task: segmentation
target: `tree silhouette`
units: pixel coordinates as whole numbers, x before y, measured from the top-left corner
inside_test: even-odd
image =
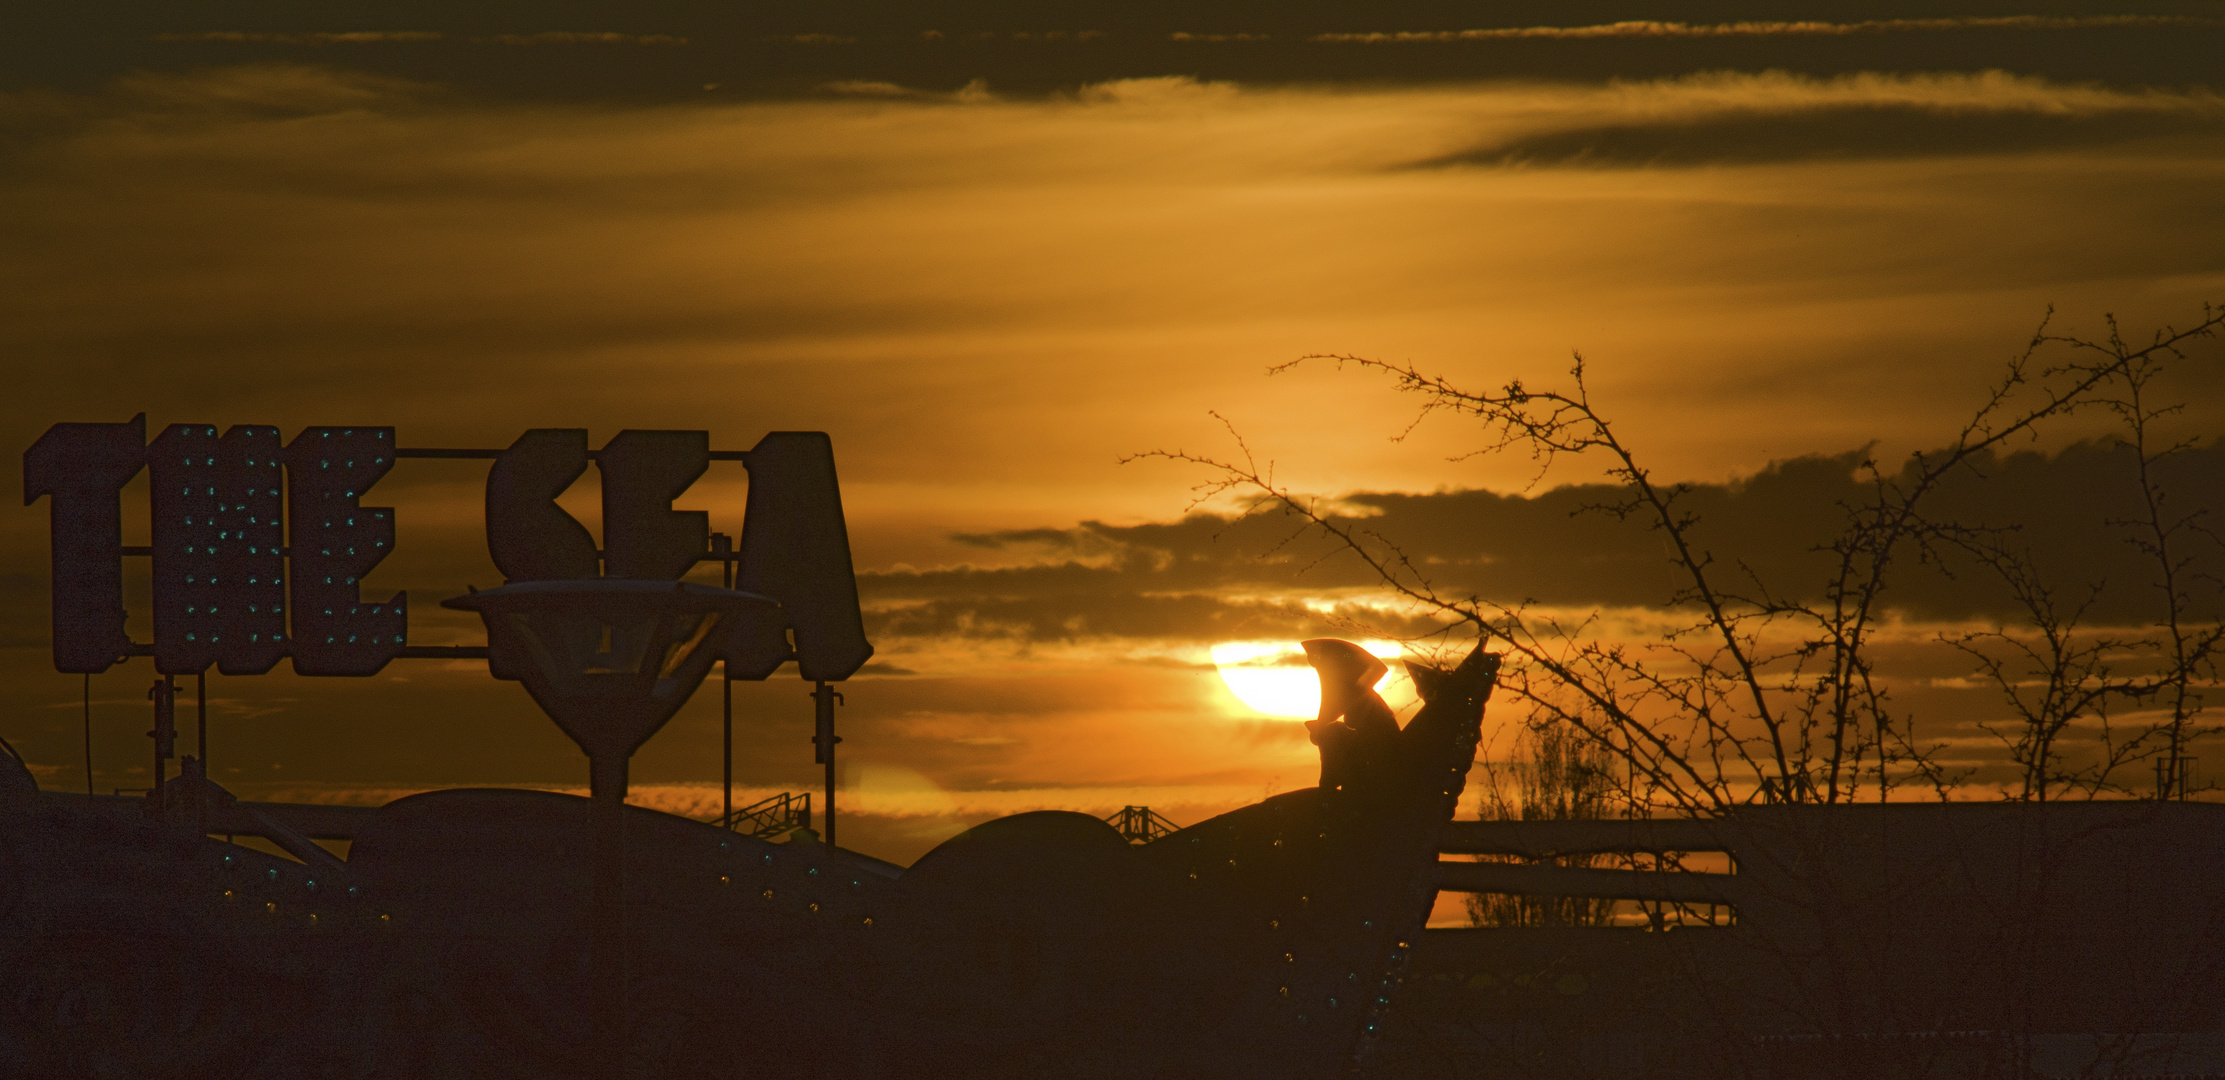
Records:
[[[1894,627],[1888,591],[1910,567],[1990,575],[2014,598],[2019,621],[1940,637],[1973,660],[1973,677],[1995,685],[2010,706],[2005,720],[1988,725],[2023,771],[2009,798],[2132,790],[2118,778],[2132,762],[2159,761],[2159,793],[2182,793],[2188,746],[2217,728],[2202,723],[2203,699],[2225,631],[2195,568],[2194,549],[2219,544],[2200,514],[2173,506],[2154,466],[2191,444],[2157,444],[2157,423],[2178,407],[2154,404],[2156,378],[2225,324],[2225,310],[2205,306],[2198,322],[2129,344],[2111,319],[2103,341],[2055,334],[2045,319],[1942,449],[1915,453],[1891,469],[1868,457],[1859,464],[1864,498],[1842,503],[1839,532],[1823,547],[1831,569],[1822,581],[1771,581],[1745,563],[1721,561],[1702,539],[1689,485],[1661,480],[1592,396],[1580,353],[1561,384],[1541,388],[1517,378],[1480,393],[1412,365],[1343,354],[1314,354],[1269,370],[1323,362],[1389,377],[1397,390],[1422,400],[1414,424],[1442,412],[1474,423],[1482,438],[1466,455],[1525,455],[1543,474],[1562,459],[1600,461],[1616,495],[1587,509],[1644,526],[1661,536],[1677,585],[1658,607],[1666,622],[1640,639],[1608,634],[1602,610],[1568,613],[1446,587],[1391,536],[1277,480],[1224,417],[1238,454],[1228,459],[1176,449],[1133,454],[1205,467],[1192,507],[1234,496],[1249,514],[1280,514],[1292,522],[1291,539],[1314,533],[1359,559],[1387,590],[1437,621],[1440,635],[1470,632],[1508,655],[1500,687],[1525,708],[1532,731],[1568,731],[1617,764],[1628,814],[1716,815],[1748,802],[1836,803],[1892,800],[1904,787],[1949,799],[1969,775],[1953,769],[1877,677],[1879,637]],[[1944,487],[1984,480],[2002,452],[2035,439],[2077,414],[2113,415],[2144,512],[2118,523],[2154,568],[2159,609],[2146,637],[2096,633],[2080,623],[2097,583],[2077,603],[2018,546],[2018,526],[1959,520],[1936,509]],[[2064,743],[2072,730],[2095,732],[2099,757],[2072,763]],[[2132,728],[2113,727],[2113,717],[2142,705],[2163,707]]]

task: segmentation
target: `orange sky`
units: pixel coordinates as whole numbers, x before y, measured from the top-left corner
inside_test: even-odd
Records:
[[[2225,294],[2225,100],[2203,88],[2153,89],[1978,71],[1804,76],[1756,68],[1615,81],[1304,85],[1139,77],[1026,96],[854,81],[804,98],[678,103],[504,101],[354,69],[331,58],[128,75],[85,93],[18,88],[0,101],[10,140],[0,180],[0,348],[15,376],[0,422],[15,447],[57,420],[303,424],[394,424],[404,445],[505,445],[527,426],[706,428],[715,447],[744,449],[769,429],[825,429],[835,439],[859,570],[874,573],[1055,563],[1074,555],[960,536],[1177,520],[1196,472],[1117,458],[1157,447],[1230,452],[1216,409],[1294,486],[1325,493],[1523,487],[1526,461],[1446,462],[1473,434],[1440,420],[1395,443],[1413,408],[1377,379],[1318,366],[1270,379],[1266,366],[1323,350],[1413,361],[1474,385],[1557,376],[1576,347],[1592,362],[1595,392],[1664,477],[1719,482],[1798,455],[1925,447],[1948,431],[2051,303],[2069,328],[2182,320]],[[969,820],[1039,805],[1108,811],[1143,800],[1184,822],[1310,780],[1309,749],[1293,724],[1248,719],[1202,664],[1209,635],[1133,631],[1047,641],[951,632],[880,639],[880,669],[848,687],[846,784],[876,817],[845,841],[902,860]],[[467,666],[405,661],[368,680],[215,679],[218,777],[251,794],[350,798],[461,783],[579,784],[585,765],[519,692]],[[434,601],[498,579],[479,546],[477,465],[407,462],[372,492],[399,510],[399,550],[365,590],[411,589],[414,642],[470,638]],[[78,786],[77,679],[45,670],[44,505],[0,517],[8,563],[5,734],[41,763],[49,786]],[[786,676],[737,691],[743,780],[763,791],[813,784],[803,686]],[[636,762],[639,781],[677,809],[717,778],[715,693],[705,693]],[[94,680],[102,788],[142,784],[144,662]],[[742,475],[721,465],[682,503],[738,528]],[[2187,432],[2213,432],[2225,400],[2209,375],[2185,382]]]

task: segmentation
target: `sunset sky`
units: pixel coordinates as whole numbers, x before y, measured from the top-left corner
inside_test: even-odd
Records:
[[[2105,312],[2139,335],[2225,300],[2225,3],[2153,3],[2132,20],[2096,5],[1695,4],[1230,6],[1210,16],[1132,5],[627,5],[240,4],[0,15],[0,429],[20,449],[56,420],[101,421],[395,425],[402,446],[505,446],[528,427],[709,429],[715,449],[746,449],[770,429],[830,432],[877,661],[842,689],[844,845],[905,862],[972,821],[1024,809],[1151,806],[1183,824],[1315,779],[1303,729],[1239,703],[1212,669],[1213,644],[1315,637],[1370,609],[1365,575],[1273,548],[1286,528],[1188,515],[1199,469],[1122,457],[1156,449],[1237,455],[1232,428],[1284,484],[1345,502],[1501,599],[1643,612],[1668,592],[1658,541],[1575,510],[1598,463],[1458,456],[1481,436],[1448,416],[1406,432],[1416,404],[1378,376],[1318,363],[1270,377],[1269,366],[1324,351],[1411,362],[1476,388],[1559,379],[1581,349],[1597,399],[1660,477],[1721,487],[1719,542],[1794,575],[1863,447],[1889,462],[1946,440],[2053,304],[2056,330],[2100,335]],[[374,802],[434,786],[585,786],[585,761],[523,694],[474,663],[402,660],[374,678],[210,677],[213,775],[246,797]],[[53,673],[47,653],[45,504],[0,515],[0,728],[53,788],[82,789],[78,677]],[[499,580],[482,543],[482,463],[405,461],[370,494],[398,511],[399,544],[364,594],[409,590],[413,643],[475,643],[481,631],[436,601]],[[815,787],[806,686],[790,671],[735,689],[739,797]],[[636,757],[637,802],[700,815],[718,807],[716,682]],[[147,661],[93,677],[95,780],[102,791],[147,783]],[[2009,514],[2098,500],[2078,487],[2099,419],[2080,419],[2027,446]],[[2174,434],[2206,439],[2225,417],[2215,342],[2173,377]],[[1911,659],[1905,700],[1968,736],[1986,706]],[[1907,640],[1995,616],[1985,596],[1948,589],[1909,598]],[[747,474],[721,463],[680,504],[736,532]],[[2123,544],[2096,523],[2049,532],[2050,559],[2106,568]],[[2206,442],[2185,470],[2186,500],[2215,503],[2225,472]],[[144,543],[144,475],[127,494],[127,543]],[[593,472],[565,500],[595,525]],[[148,636],[142,566],[133,635]]]

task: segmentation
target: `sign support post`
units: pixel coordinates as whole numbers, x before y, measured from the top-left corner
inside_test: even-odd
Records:
[[[148,734],[154,743],[153,791],[158,804],[166,781],[167,762],[175,753],[175,676],[166,674],[160,677],[149,690],[148,697],[154,702],[154,727]]]
[[[825,766],[825,782],[824,841],[831,848],[836,840],[836,809],[835,805],[836,773],[836,757],[835,746],[842,741],[834,732],[835,706],[843,701],[842,695],[833,690],[828,681],[817,681],[814,693],[816,727],[814,741],[817,750],[816,759]]]

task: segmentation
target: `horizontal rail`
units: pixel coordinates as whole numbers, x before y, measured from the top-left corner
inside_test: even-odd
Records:
[[[1682,852],[1734,850],[1741,835],[1728,821],[1698,819],[1653,820],[1469,821],[1448,822],[1439,851],[1456,854],[1499,854],[1535,859],[1563,855],[1608,852]]]
[[[487,659],[489,650],[485,645],[437,646],[415,646],[405,645],[394,655],[400,659]],[[131,642],[122,656],[128,657],[154,656],[156,652],[154,644],[149,643]]]
[[[396,458],[487,460],[499,459],[508,450],[504,449],[470,448],[398,447],[395,451]],[[738,461],[747,462],[749,451],[708,451],[708,459],[715,461]],[[591,460],[600,460],[600,451],[590,449],[586,455]]]
[[[1688,872],[1561,867],[1557,866],[1441,861],[1437,864],[1440,889],[1447,891],[1476,892],[1693,903],[1737,904],[1738,882],[1733,875]]]
[[[405,645],[395,655],[395,659],[489,659],[489,647],[482,645],[410,646]],[[126,657],[150,657],[156,654],[153,644],[131,643],[124,655]],[[786,655],[784,662],[798,659],[792,649]]]
[[[712,551],[697,556],[696,562],[726,562],[731,563],[743,561],[743,554],[737,551],[723,552]],[[120,555],[127,557],[151,557],[155,555],[154,547],[147,545],[127,545],[118,549]],[[278,554],[289,557],[292,553],[290,547],[276,548]],[[605,558],[605,552],[598,549],[595,554],[598,559]]]
[[[461,646],[404,646],[397,655],[399,659],[486,659],[489,654],[489,647],[481,645],[463,645]]]

